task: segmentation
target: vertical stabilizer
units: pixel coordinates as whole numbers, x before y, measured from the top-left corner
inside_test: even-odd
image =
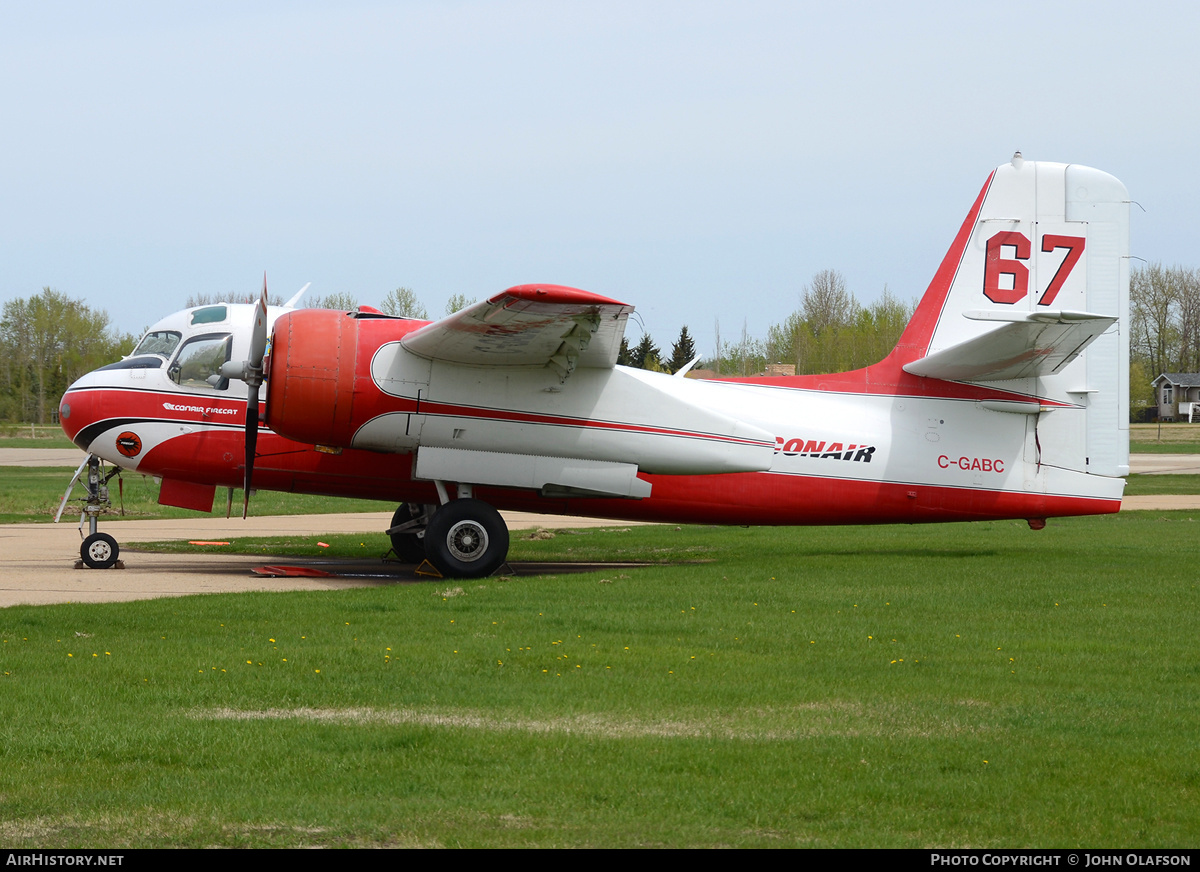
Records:
[[[1125,187],[1114,177],[1089,167],[1023,160],[1019,155],[990,176],[890,359],[912,375],[984,385],[1028,396],[1042,409],[1031,421],[1031,462],[1065,470],[1118,477],[1128,473],[1128,365],[1129,201]]]

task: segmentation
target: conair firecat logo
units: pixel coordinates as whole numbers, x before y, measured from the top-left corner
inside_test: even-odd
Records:
[[[142,451],[142,441],[136,434],[130,431],[123,431],[116,439],[116,448],[122,455],[131,458],[136,457]]]
[[[871,462],[872,456],[876,449],[876,446],[851,443],[817,441],[794,438],[786,440],[782,437],[776,437],[776,453],[782,453],[787,456],[800,456],[813,458],[842,460],[860,462]]]

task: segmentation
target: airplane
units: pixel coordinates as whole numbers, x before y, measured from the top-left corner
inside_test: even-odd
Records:
[[[90,532],[80,548],[84,564],[102,569],[117,561],[117,541],[95,527],[105,483],[121,468],[161,478],[160,503],[211,512],[217,488],[263,489],[398,501],[388,533],[400,559],[429,562],[445,576],[484,577],[503,567],[510,540],[499,509],[629,520],[740,525],[884,524],[1022,519],[1037,530],[1051,517],[1117,512],[1128,472],[1128,360],[1129,194],[1117,178],[1089,167],[1025,160],[1019,152],[989,175],[892,353],[873,366],[837,374],[698,380],[615,365],[632,305],[582,290],[550,284],[518,285],[435,322],[390,316],[364,305],[351,312],[267,306],[266,292],[255,305],[225,303],[185,309],[153,325],[129,357],[79,378],[60,401],[60,420],[67,435],[88,454]]]

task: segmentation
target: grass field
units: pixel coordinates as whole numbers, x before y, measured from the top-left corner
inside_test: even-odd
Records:
[[[0,523],[52,521],[67,485],[75,471],[71,468],[44,467],[40,468],[0,467]],[[197,512],[157,504],[159,485],[151,478],[136,473],[124,474],[123,497],[114,478],[109,486],[114,513],[103,516],[102,524],[127,518],[136,519],[199,517]],[[280,515],[340,512],[395,511],[396,503],[260,491],[251,498],[251,511],[257,515]],[[72,495],[73,501],[64,512],[63,520],[78,519],[84,489],[77,485]],[[213,512],[224,514],[226,492],[219,488]],[[243,492],[239,489],[235,490],[234,512],[240,517]],[[117,513],[123,504],[125,516]]]
[[[58,425],[9,424],[0,424],[0,448],[71,448],[75,447]]]
[[[1197,632],[1197,513],[1136,512],[1118,516],[1054,521],[1038,533],[1017,522],[921,527],[766,529],[656,527],[514,539],[514,559],[651,559],[671,565],[570,575],[412,584],[338,592],[222,595],[95,606],[14,607],[0,611],[0,840],[12,847],[103,846],[1189,846],[1200,840],[1200,636]]]
[[[1135,453],[1180,453],[1193,454],[1200,453],[1200,424],[1130,424],[1130,452]]]

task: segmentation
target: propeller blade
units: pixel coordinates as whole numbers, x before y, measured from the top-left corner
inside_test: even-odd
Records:
[[[248,516],[248,502],[251,489],[259,423],[259,389],[264,380],[263,366],[267,344],[268,295],[265,273],[261,299],[256,303],[248,358],[243,362],[228,361],[220,366],[220,374],[226,378],[242,380],[248,387],[245,432],[245,463],[243,519]]]
[[[245,440],[245,464],[244,487],[243,521],[247,518],[249,498],[252,486],[253,472],[258,432],[258,407],[259,385],[253,383],[249,388],[247,399],[247,406]]]
[[[266,279],[264,274],[263,290],[255,312],[255,319],[252,330],[250,349],[248,361],[251,367],[261,369],[267,342],[267,313],[268,299]]]

